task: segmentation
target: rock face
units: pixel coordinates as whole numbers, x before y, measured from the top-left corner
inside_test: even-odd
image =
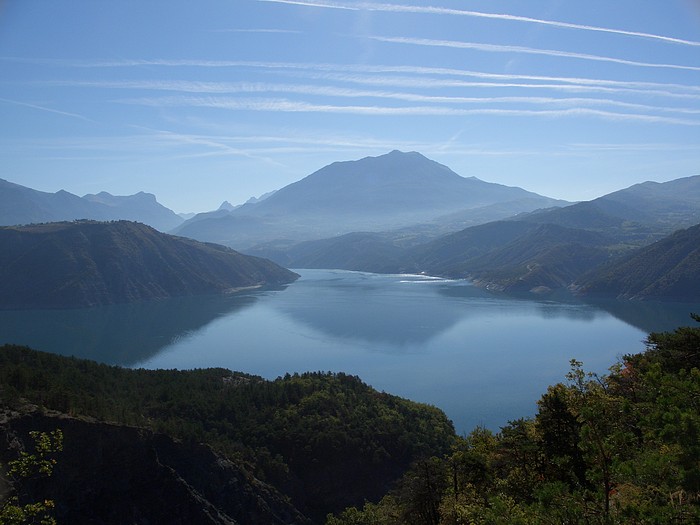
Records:
[[[132,302],[181,296],[221,293],[244,287],[285,284],[297,279],[297,275],[267,260],[244,255],[228,248],[163,234],[143,224],[124,221],[106,223],[102,222],[82,221],[0,228],[0,309],[42,308],[73,308]]]
[[[55,515],[59,523],[82,524],[225,524],[258,525],[307,524],[308,520],[295,509],[273,488],[258,480],[232,462],[218,455],[205,445],[179,443],[164,435],[156,434],[143,429],[81,420],[62,415],[43,415],[37,412],[22,414],[6,410],[0,416],[0,462],[5,464],[15,458],[21,449],[31,450],[30,431],[48,432],[60,428],[64,434],[63,451],[57,454],[55,470],[51,477],[33,480],[22,487],[28,501],[55,500]]]

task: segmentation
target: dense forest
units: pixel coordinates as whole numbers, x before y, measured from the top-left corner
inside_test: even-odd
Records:
[[[374,390],[356,377],[338,373],[312,373],[289,375],[272,381],[223,369],[207,369],[187,371],[126,369],[35,351],[22,347],[8,345],[0,348],[0,402],[10,407],[26,400],[46,408],[75,416],[84,416],[145,428],[172,436],[187,443],[206,443],[248,469],[257,479],[265,481],[290,497],[296,508],[313,519],[322,520],[328,512],[339,511],[349,505],[361,504],[365,498],[378,500],[411,463],[421,457],[446,454],[455,439],[454,428],[443,412],[431,406],[412,402]]]
[[[498,524],[655,524],[700,523],[700,327],[682,327],[671,333],[650,333],[645,352],[626,356],[605,375],[586,373],[580,362],[574,361],[565,382],[549,387],[538,403],[538,410],[534,418],[514,420],[496,433],[479,427],[456,441],[449,455],[427,457],[415,462],[397,484],[379,503],[367,503],[361,508],[349,508],[339,515],[327,517],[327,525],[447,525],[473,523]]]
[[[590,374],[575,360],[564,382],[549,387],[540,399],[535,417],[511,421],[497,433],[481,427],[459,437],[441,410],[373,390],[355,377],[339,373],[312,373],[289,375],[271,381],[222,369],[179,371],[124,369],[8,345],[0,348],[0,400],[7,411],[29,402],[74,417],[110,421],[173,436],[183,443],[205,443],[288,497],[292,504],[313,522],[331,525],[448,525],[461,523],[530,524],[698,523],[700,519],[700,328],[696,326],[648,335],[644,352],[625,356],[604,375]]]

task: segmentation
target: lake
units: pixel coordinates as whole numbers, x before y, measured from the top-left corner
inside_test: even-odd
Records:
[[[478,424],[496,430],[510,420],[535,414],[536,402],[549,385],[563,380],[572,358],[582,361],[586,370],[604,373],[620,355],[642,351],[647,333],[693,324],[688,313],[700,310],[700,305],[639,303],[610,301],[592,304],[569,298],[562,300],[517,299],[491,294],[464,281],[453,281],[413,275],[383,275],[335,270],[297,270],[302,278],[283,289],[248,291],[237,295],[189,298],[76,310],[0,312],[0,343],[25,344],[37,349],[131,367],[181,369],[223,367],[273,379],[288,372],[340,371],[356,375],[377,389],[440,407],[453,421],[458,432],[465,433]]]

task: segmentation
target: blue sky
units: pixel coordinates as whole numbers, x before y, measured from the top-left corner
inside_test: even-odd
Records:
[[[571,200],[586,200],[647,180],[663,181],[700,174],[700,2],[689,0],[522,1],[414,0],[380,1],[323,0],[71,1],[8,0],[0,4],[0,178],[44,191],[66,190],[79,195],[106,191],[119,196],[144,191],[154,193],[161,203],[179,212],[212,210],[224,200],[238,203],[296,181],[335,160],[352,160],[393,150],[418,151],[461,174]]]

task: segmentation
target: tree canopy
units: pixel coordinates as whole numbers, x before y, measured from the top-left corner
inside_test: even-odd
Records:
[[[397,525],[407,523],[426,525],[453,525],[465,523],[512,524],[648,524],[677,523],[692,524],[700,522],[700,327],[683,327],[671,332],[649,334],[644,353],[624,356],[605,376],[585,372],[581,362],[573,361],[565,382],[550,387],[540,400],[535,418],[514,420],[496,433],[480,428],[457,440],[450,453],[415,462],[397,485],[378,503],[367,503],[361,508],[350,508],[338,515],[328,515],[327,525]]]

